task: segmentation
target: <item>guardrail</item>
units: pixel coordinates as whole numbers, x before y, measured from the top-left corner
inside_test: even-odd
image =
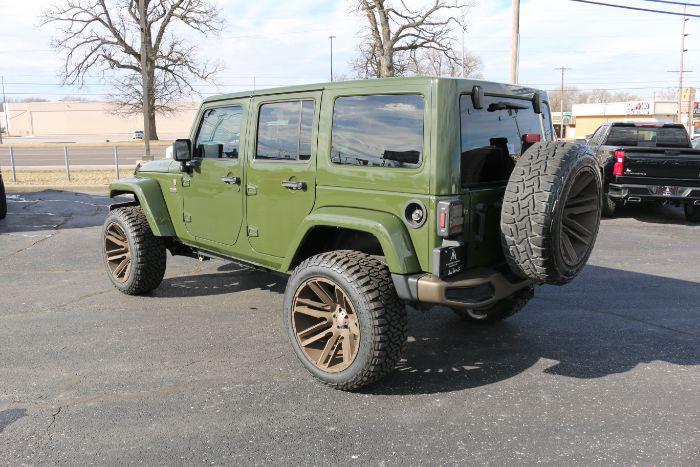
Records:
[[[120,145],[108,146],[102,145],[90,146],[82,145],[31,146],[27,145],[0,146],[0,166],[10,169],[13,183],[17,181],[17,170],[64,170],[68,181],[71,181],[71,170],[114,170],[117,178],[120,178],[120,169],[127,168],[132,168],[139,162],[144,160],[145,154],[143,146],[127,145]],[[155,159],[164,159],[167,146],[163,145],[151,145],[151,156]]]

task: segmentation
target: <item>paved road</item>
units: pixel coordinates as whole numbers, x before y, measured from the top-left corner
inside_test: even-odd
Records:
[[[65,167],[65,159],[63,146],[59,145],[55,147],[29,147],[17,146],[13,147],[15,164],[17,168],[38,167]],[[114,147],[72,147],[68,146],[69,162],[72,167],[87,166],[114,166]],[[124,146],[119,148],[119,164],[126,166],[133,165],[144,158],[144,151],[142,147]],[[9,148],[3,146],[0,150],[0,165],[4,167],[10,167]],[[150,151],[155,158],[163,158],[165,154],[165,146],[153,146]]]
[[[96,135],[72,135],[70,134],[34,136],[18,136],[8,137],[3,134],[3,143],[14,145],[28,145],[42,143],[52,143],[56,144],[73,143],[99,143],[112,142],[117,143],[124,142],[128,142],[132,143],[138,140],[133,139],[133,133],[120,133],[104,134]],[[188,132],[164,133],[159,131],[158,135],[161,141],[174,140],[178,138],[186,137]]]
[[[603,224],[597,248],[584,274],[568,287],[539,287],[535,298],[520,315],[492,328],[465,324],[446,310],[410,311],[410,334],[407,358],[389,378],[359,394],[347,394],[322,387],[303,371],[288,347],[279,318],[284,283],[277,278],[218,261],[204,262],[170,257],[166,279],[151,297],[127,297],[113,290],[101,268],[98,235],[108,199],[96,196],[51,192],[11,196],[9,216],[0,226],[0,464],[89,463],[319,464],[323,463],[420,464],[619,464],[696,465],[700,454],[700,334],[700,226],[684,225],[677,209],[655,210],[653,217],[642,217],[639,210]]]

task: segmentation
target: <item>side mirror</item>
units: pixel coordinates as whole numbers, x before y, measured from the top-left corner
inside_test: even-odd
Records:
[[[536,92],[534,94],[532,99],[533,109],[536,114],[541,114],[542,112],[542,99],[540,93]]]
[[[188,139],[178,139],[172,144],[173,150],[173,156],[174,160],[183,163],[190,161],[192,158],[192,154],[191,141]]]
[[[485,98],[485,94],[484,89],[480,86],[474,86],[471,94],[473,106],[476,109],[482,109]]]

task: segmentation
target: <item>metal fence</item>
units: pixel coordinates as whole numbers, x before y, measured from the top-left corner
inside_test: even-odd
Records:
[[[127,145],[121,146],[117,145],[111,146],[66,145],[46,146],[15,145],[11,146],[0,147],[0,165],[5,173],[7,179],[9,174],[13,181],[17,181],[17,170],[65,170],[67,180],[71,181],[71,170],[114,170],[117,178],[120,178],[120,168],[132,168],[146,156],[142,146]],[[150,150],[153,159],[164,159],[167,146],[159,145],[152,145]]]

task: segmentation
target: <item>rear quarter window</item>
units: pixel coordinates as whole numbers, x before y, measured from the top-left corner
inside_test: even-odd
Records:
[[[333,112],[331,160],[336,164],[375,167],[414,168],[420,165],[423,153],[424,101],[421,95],[377,95],[340,97],[336,99]]]

